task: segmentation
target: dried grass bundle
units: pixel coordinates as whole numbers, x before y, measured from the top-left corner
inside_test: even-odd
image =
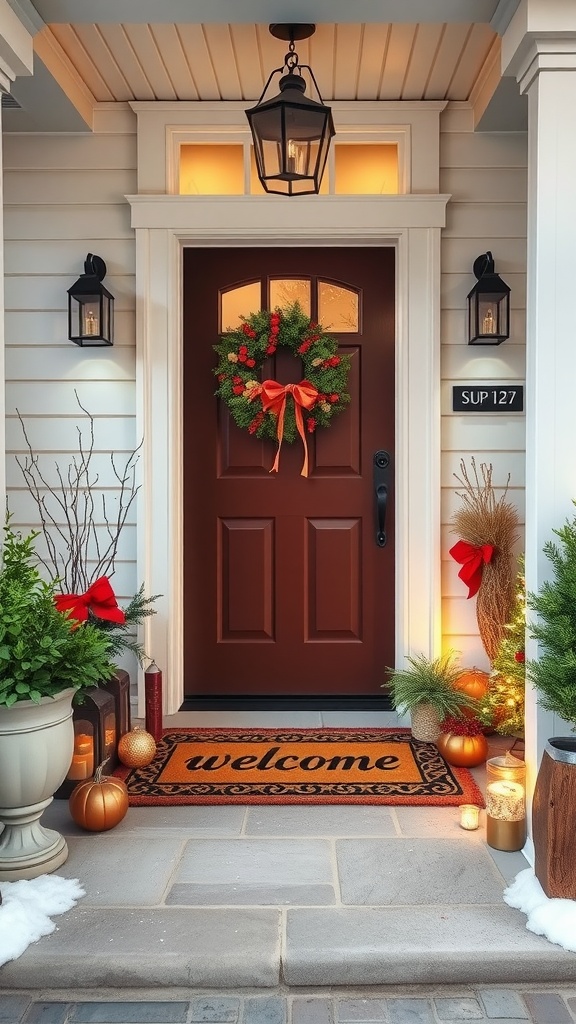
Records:
[[[478,592],[476,610],[479,632],[486,653],[492,664],[497,655],[507,624],[512,618],[514,602],[514,578],[512,548],[517,539],[519,522],[517,510],[506,498],[510,480],[509,476],[501,497],[497,499],[492,481],[492,464],[480,463],[480,472],[472,456],[470,474],[463,459],[460,463],[460,475],[454,475],[464,490],[458,493],[463,506],[452,515],[452,532],[457,533],[461,539],[475,546],[490,544],[495,548],[491,561],[484,566],[480,588]]]

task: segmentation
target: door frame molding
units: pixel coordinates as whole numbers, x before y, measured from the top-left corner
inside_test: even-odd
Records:
[[[142,486],[138,498],[138,576],[148,593],[161,594],[155,615],[145,620],[143,644],[164,673],[164,714],[178,712],[184,698],[183,659],[183,599],[182,290],[182,247],[197,247],[392,246],[396,249],[396,417],[395,476],[396,528],[396,665],[401,664],[406,654],[420,652],[431,658],[440,652],[441,632],[440,543],[440,239],[450,195],[415,195],[376,197],[300,197],[294,200],[271,197],[202,197],[155,195],[128,195],[136,237],[136,377],[138,437],[143,437]],[[144,713],[143,676],[139,680],[139,715]]]

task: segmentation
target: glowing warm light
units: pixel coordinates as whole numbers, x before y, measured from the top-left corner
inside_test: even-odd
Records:
[[[466,804],[460,806],[460,826],[466,830],[476,830],[479,826],[479,809],[476,805]]]
[[[491,783],[487,786],[486,805],[487,814],[492,817],[504,821],[521,821],[525,816],[525,794],[524,787],[517,783],[503,780],[498,782]]]

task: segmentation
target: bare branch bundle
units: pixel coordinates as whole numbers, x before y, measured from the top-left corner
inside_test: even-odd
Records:
[[[95,448],[94,417],[84,408],[75,390],[76,401],[88,420],[86,441],[81,429],[77,428],[78,452],[71,456],[66,470],[55,464],[56,485],[52,485],[42,468],[38,454],[34,451],[22,416],[17,412],[28,451],[24,458],[16,457],[27,487],[36,505],[47,554],[45,558],[37,556],[51,577],[58,579],[61,589],[73,595],[84,594],[97,579],[114,576],[120,537],[140,488],[135,479],[142,443],[127,455],[121,467],[114,453],[110,455],[112,474],[117,483],[114,514],[104,491],[96,499],[99,477],[92,464]],[[155,613],[152,606],[160,595],[145,597],[143,585],[123,609],[125,621],[121,623],[106,621],[89,610],[89,620],[106,633],[111,658],[115,658],[125,651],[132,651],[142,663],[146,655],[138,639],[137,627],[149,616]],[[95,523],[97,505],[101,512],[101,523]]]
[[[140,488],[136,481],[136,470],[142,443],[128,455],[122,468],[119,468],[114,455],[110,455],[112,472],[118,484],[115,514],[110,514],[110,505],[103,490],[100,496],[104,534],[106,539],[102,540],[95,521],[95,505],[94,490],[99,481],[99,476],[92,468],[95,443],[93,417],[81,403],[75,390],[75,396],[79,406],[88,419],[86,442],[81,429],[77,427],[78,453],[72,456],[65,472],[55,463],[58,485],[52,487],[41,468],[38,454],[33,449],[22,416],[17,413],[29,453],[23,458],[15,457],[28,489],[36,504],[48,557],[39,559],[50,573],[60,579],[62,586],[71,593],[83,593],[98,577],[114,575],[120,535]]]
[[[457,533],[460,538],[475,546],[491,545],[495,548],[491,561],[483,566],[482,580],[478,593],[476,610],[479,632],[483,645],[491,663],[497,656],[506,626],[511,617],[514,603],[514,579],[512,550],[518,536],[519,519],[516,507],[506,500],[510,478],[510,474],[501,496],[497,499],[492,480],[493,467],[484,463],[480,464],[479,471],[472,456],[470,473],[463,459],[460,463],[460,475],[453,474],[464,490],[458,493],[463,506],[452,515],[452,532]]]

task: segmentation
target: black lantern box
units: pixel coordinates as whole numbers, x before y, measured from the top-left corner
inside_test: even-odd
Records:
[[[93,777],[99,765],[106,761],[105,775],[109,773],[118,765],[117,749],[119,740],[131,727],[130,704],[130,679],[128,673],[118,669],[112,678],[99,686],[90,687],[83,691],[79,703],[75,704],[73,712],[74,748],[70,769],[62,785],[55,794],[56,798],[67,799],[77,784]]]
[[[496,272],[492,253],[488,251],[476,259],[472,269],[478,281],[467,295],[468,311],[468,345],[499,345],[510,336],[510,288]]]
[[[88,253],[84,266],[84,273],[68,290],[68,332],[69,340],[82,347],[109,346],[113,344],[113,313],[114,297],[102,283],[107,269],[104,261],[98,256]]]

